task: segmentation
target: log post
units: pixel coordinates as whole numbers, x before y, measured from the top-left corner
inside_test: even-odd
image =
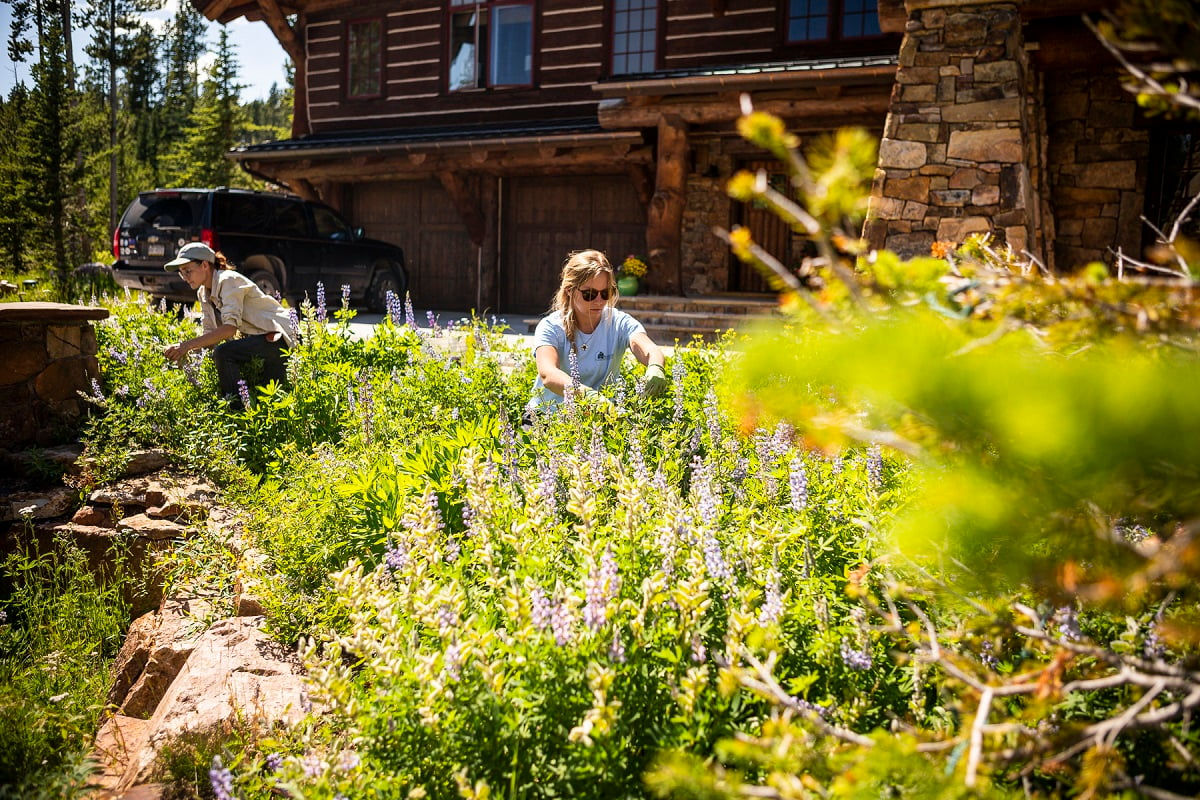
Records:
[[[449,195],[455,207],[466,226],[470,239],[476,247],[482,246],[486,232],[486,223],[476,196],[460,173],[444,170],[437,173],[440,182]]]
[[[296,138],[310,133],[307,103],[305,48],[296,36],[296,29],[304,30],[306,25],[304,12],[299,13],[296,23],[296,28],[289,24],[285,15],[275,0],[257,0],[257,4],[265,21],[294,65],[294,79],[292,137]]]
[[[679,116],[665,115],[658,120],[657,162],[654,194],[649,205],[647,217],[647,247],[652,269],[652,287],[670,294],[682,294],[683,288],[681,251],[682,223],[685,204],[688,148],[687,126]]]

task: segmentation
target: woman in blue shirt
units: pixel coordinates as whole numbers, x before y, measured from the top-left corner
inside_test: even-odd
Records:
[[[595,249],[573,252],[564,264],[560,286],[555,296],[551,313],[540,321],[534,333],[534,347],[538,376],[528,408],[532,410],[561,403],[568,388],[575,385],[571,363],[573,353],[579,390],[595,390],[618,378],[625,349],[630,349],[639,362],[646,366],[645,394],[660,395],[667,387],[664,353],[649,337],[641,323],[615,307],[618,295],[614,270],[603,253]]]

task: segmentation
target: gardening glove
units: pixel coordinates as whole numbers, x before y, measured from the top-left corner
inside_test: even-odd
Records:
[[[645,383],[643,391],[643,396],[653,397],[658,396],[665,392],[668,385],[668,381],[663,366],[655,364],[647,366]]]

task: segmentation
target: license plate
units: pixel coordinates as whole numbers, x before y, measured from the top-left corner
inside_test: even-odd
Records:
[[[161,244],[147,244],[147,255],[150,257],[156,257],[165,255],[165,245]]]

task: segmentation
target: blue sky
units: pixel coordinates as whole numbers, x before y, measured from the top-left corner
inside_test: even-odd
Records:
[[[286,55],[265,23],[240,20],[227,25],[239,66],[240,82],[246,86],[241,98],[245,101],[266,97],[273,82],[282,88],[286,81],[284,66]],[[11,25],[11,7],[6,3],[0,3],[0,95],[6,96],[19,79],[28,83],[28,65],[16,65],[8,58],[7,43]],[[178,0],[169,0],[164,10],[145,15],[156,25],[163,25],[172,17]],[[210,48],[215,48],[220,26],[215,23],[210,23],[206,42]],[[83,41],[76,41],[76,50],[80,51]],[[81,51],[78,58],[83,58]]]

